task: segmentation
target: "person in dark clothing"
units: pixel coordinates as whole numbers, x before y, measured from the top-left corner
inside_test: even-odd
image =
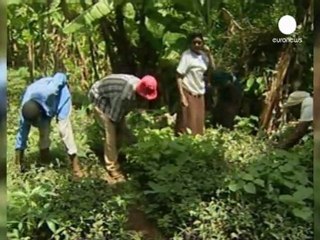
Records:
[[[239,79],[232,73],[227,72],[225,71],[217,70],[213,71],[211,79],[209,88],[211,89],[208,93],[207,99],[209,103],[208,107],[212,115],[211,121],[214,126],[219,125],[233,130],[235,116],[240,112],[241,103],[243,96],[243,91]],[[215,98],[215,100],[211,99]]]

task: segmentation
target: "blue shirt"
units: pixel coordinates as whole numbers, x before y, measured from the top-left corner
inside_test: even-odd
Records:
[[[61,73],[57,73],[52,77],[45,77],[38,80],[28,86],[24,93],[22,98],[22,102],[21,107],[25,103],[30,100],[34,100],[41,105],[45,112],[46,116],[41,119],[39,127],[47,121],[51,121],[52,118],[55,117],[59,120],[63,120],[67,118],[69,114],[71,107],[71,95],[68,88],[67,83],[67,78],[65,74]],[[27,147],[27,140],[31,125],[24,118],[20,112],[20,117],[19,128],[18,133],[16,137],[16,149],[23,150]]]

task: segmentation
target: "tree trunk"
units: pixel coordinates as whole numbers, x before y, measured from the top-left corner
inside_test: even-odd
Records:
[[[116,39],[114,30],[112,28],[110,25],[110,23],[106,17],[104,17],[99,20],[99,26],[101,33],[101,35],[105,44],[105,59],[110,61],[111,69],[112,72],[117,72],[118,70],[117,65],[117,55],[115,51],[114,50],[114,43],[112,39],[114,36],[114,39]],[[92,0],[92,4],[94,4],[98,2],[97,0]]]
[[[309,14],[309,10],[312,4],[312,0],[294,0],[294,3],[297,11],[296,12],[295,19],[298,25],[302,24],[305,25],[307,20],[308,20]]]
[[[96,82],[98,79],[99,81],[99,74],[97,68],[96,60],[95,58],[95,54],[93,42],[90,36],[88,36],[89,45],[90,51],[90,53],[92,64],[93,69]]]
[[[134,58],[134,51],[133,51],[131,42],[128,40],[126,31],[124,27],[124,23],[123,8],[123,4],[117,6],[115,10],[116,16],[116,24],[117,28],[116,35],[116,39],[113,39],[116,45],[118,50],[117,51],[119,55],[120,59],[120,64],[121,72],[123,73],[136,74],[136,64]]]
[[[152,74],[153,69],[156,69],[156,65],[155,65],[158,61],[158,55],[155,50],[153,46],[151,44],[149,32],[146,26],[145,21],[146,17],[144,8],[146,5],[147,0],[143,0],[141,9],[134,9],[139,13],[138,17],[139,23],[138,29],[140,41],[140,46],[137,51],[137,57],[139,64],[137,75],[144,76],[142,75],[148,74]],[[153,39],[154,41],[157,39]]]
[[[29,68],[30,80],[30,84],[34,79],[34,43],[33,38],[28,44],[28,62]]]
[[[12,38],[11,30],[10,26],[8,26],[7,31],[7,60],[8,68],[11,67],[13,68],[15,66],[14,55],[14,47],[13,49],[14,44],[15,44],[13,39]]]
[[[80,48],[79,43],[76,43],[76,49],[80,57],[79,62],[80,60],[80,65],[82,69],[82,73],[81,86],[84,88],[88,89],[89,87],[89,85],[87,81],[89,78],[89,71],[87,66],[87,62],[83,53]]]
[[[266,104],[262,112],[261,118],[261,124],[262,128],[267,129],[268,132],[270,132],[272,128],[272,117],[274,113],[274,111],[278,111],[279,109],[278,103],[279,103],[281,93],[283,84],[292,58],[292,46],[290,45],[286,45],[286,47],[282,52],[278,61],[278,63],[276,67],[276,74],[273,81],[272,82],[270,90],[267,94],[267,96],[265,100],[265,104]]]
[[[48,75],[48,65],[46,53],[47,53],[47,39],[44,39],[43,35],[45,34],[45,18],[43,17],[41,17],[41,19],[39,23],[40,33],[41,31],[40,38],[41,38],[40,43],[38,54],[38,58],[37,65],[41,67],[45,75]],[[51,16],[47,16],[48,22],[50,17]]]
[[[110,61],[111,68],[113,72],[118,72],[117,63],[117,55],[114,50],[114,46],[112,41],[110,35],[114,35],[114,33],[113,29],[109,26],[108,27],[108,23],[106,19],[101,19],[100,22],[100,28],[101,32],[105,45],[105,59],[109,59]]]

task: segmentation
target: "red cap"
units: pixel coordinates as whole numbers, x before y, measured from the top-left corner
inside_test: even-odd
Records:
[[[157,83],[156,79],[153,76],[147,75],[142,78],[141,79],[138,84],[136,90],[139,95],[147,99],[148,100],[154,100],[157,96]]]

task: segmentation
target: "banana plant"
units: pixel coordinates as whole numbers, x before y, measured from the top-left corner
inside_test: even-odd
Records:
[[[114,12],[116,6],[120,4],[122,1],[104,0],[100,0],[99,2],[93,5],[77,17],[64,28],[64,33],[68,34],[76,32],[81,30],[88,26],[92,26],[93,23],[97,20],[113,12]]]

